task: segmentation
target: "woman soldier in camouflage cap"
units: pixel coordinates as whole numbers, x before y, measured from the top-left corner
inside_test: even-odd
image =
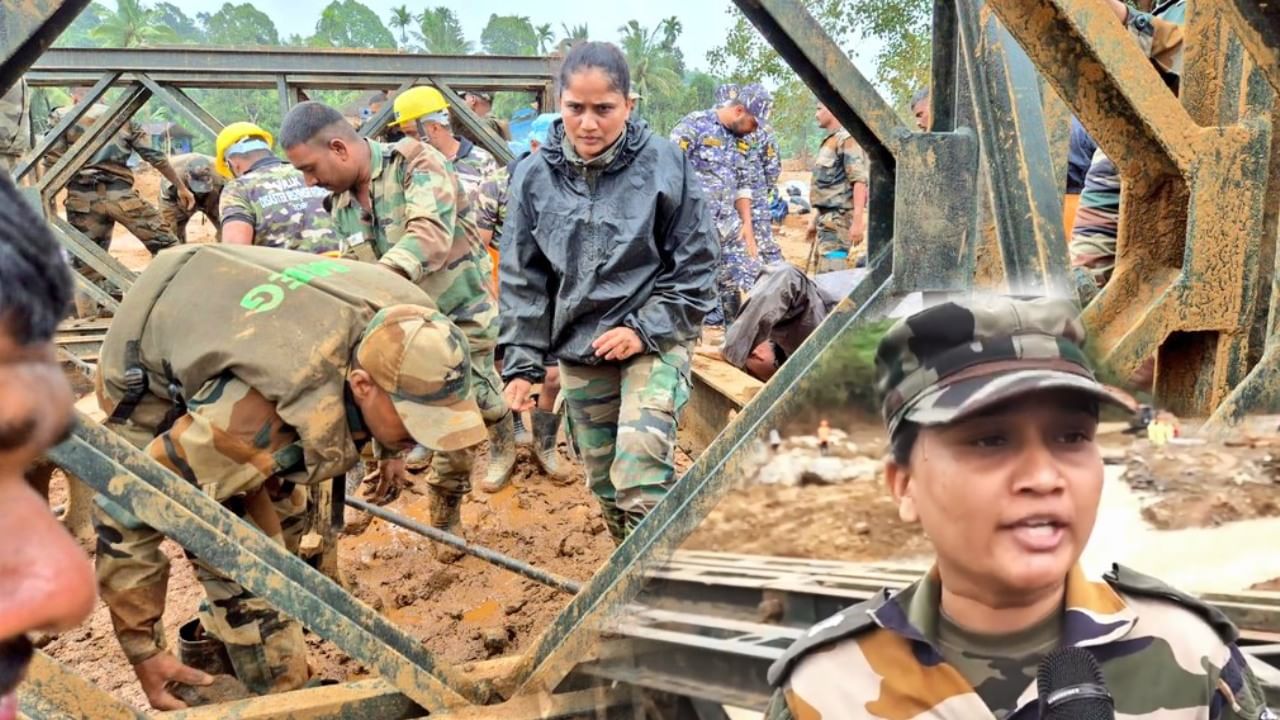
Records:
[[[811,628],[770,670],[769,681],[778,688],[767,716],[771,719],[927,718],[960,720],[1038,717],[1036,670],[1043,655],[1062,646],[1088,647],[1100,664],[1118,716],[1150,718],[1269,718],[1261,690],[1235,643],[1237,631],[1220,612],[1153,579],[1117,565],[1099,581],[1087,579],[1078,563],[1095,523],[1104,469],[1095,436],[1101,403],[1126,406],[1124,399],[1095,380],[1083,351],[1084,332],[1073,303],[1065,300],[989,298],[934,306],[897,323],[882,340],[877,353],[877,381],[892,448],[885,475],[903,521],[919,523],[936,548],[936,564],[922,579],[896,594],[884,592]]]

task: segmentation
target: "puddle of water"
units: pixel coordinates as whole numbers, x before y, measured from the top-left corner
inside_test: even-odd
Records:
[[[496,600],[490,599],[478,606],[467,611],[463,615],[463,621],[474,624],[483,624],[493,620],[500,613],[501,609]]]
[[[1230,523],[1219,527],[1161,531],[1154,528],[1141,517],[1141,508],[1147,495],[1135,492],[1120,479],[1124,468],[1108,465],[1096,526],[1081,561],[1090,576],[1098,576],[1116,562],[1161,579],[1185,591],[1198,592],[1234,592],[1280,576],[1280,554],[1274,550],[1280,542],[1280,518],[1267,518]]]

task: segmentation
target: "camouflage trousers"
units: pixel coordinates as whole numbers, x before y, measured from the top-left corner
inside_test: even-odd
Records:
[[[109,249],[116,221],[123,224],[145,247],[153,255],[166,248],[176,244],[177,240],[158,211],[138,195],[134,188],[122,182],[116,183],[100,183],[93,185],[72,183],[68,188],[65,204],[67,221],[101,248]],[[87,278],[96,279],[99,273],[85,266],[83,272]]]
[[[510,412],[502,394],[502,383],[495,366],[495,351],[490,349],[471,353],[471,371],[470,386],[486,425],[491,426],[504,419]],[[471,490],[470,478],[478,449],[478,445],[460,450],[448,452],[435,452],[432,457],[431,466],[433,471],[426,480],[429,484],[447,493],[456,494],[465,494]]]
[[[172,198],[162,194],[160,198],[160,213],[164,221],[179,243],[187,243],[186,230],[187,223],[197,212],[204,215],[214,226],[217,231],[217,239],[221,241],[220,228],[219,201],[221,195],[212,193],[195,195],[196,203],[193,209],[189,211],[182,207],[176,197]]]
[[[753,198],[752,212],[753,228],[759,259],[763,264],[768,265],[783,262],[783,257],[780,246],[773,234],[772,216],[767,201],[756,202]]]
[[[850,246],[849,236],[852,220],[852,211],[843,209],[817,209],[816,223],[818,267],[816,272],[827,272],[847,269],[853,267],[858,250]]]
[[[667,346],[660,353],[638,355],[620,363],[607,363],[592,366],[561,362],[561,396],[565,402],[567,429],[583,462],[589,487],[607,510],[615,508],[637,522],[663,499],[676,480],[674,459],[677,419],[689,397],[690,345]]]
[[[94,524],[98,539],[95,567],[101,595],[111,611],[114,629],[127,658],[135,664],[166,644],[161,618],[167,587],[168,561],[160,547],[165,537],[104,496],[95,497]],[[225,644],[237,677],[255,693],[276,693],[302,688],[310,677],[302,625],[188,552],[206,596],[199,605],[199,619],[208,634]],[[284,481],[280,490],[270,496],[281,523],[282,535],[272,538],[296,554],[307,523],[308,487]],[[182,433],[167,435],[175,446],[168,454],[195,464],[215,453],[209,438],[217,435],[216,426],[233,418],[220,416],[234,405],[234,397],[212,413],[189,422]],[[263,487],[259,471],[246,467],[237,474],[230,465],[215,481],[193,478],[202,490],[257,528],[253,518],[245,509],[244,494]],[[126,423],[107,426],[140,449],[147,447],[171,403],[157,396],[147,395]],[[142,629],[154,618],[153,635],[146,638]],[[238,392],[234,385],[224,391],[230,397]],[[181,425],[195,414],[179,419]]]

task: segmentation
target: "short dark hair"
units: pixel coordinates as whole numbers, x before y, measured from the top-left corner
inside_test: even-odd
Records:
[[[573,46],[562,63],[559,76],[559,83],[561,90],[568,86],[570,77],[575,74],[591,68],[600,69],[609,79],[611,88],[625,96],[629,95],[631,88],[630,72],[625,55],[613,43],[588,41]]]
[[[904,467],[909,465],[912,451],[919,435],[920,426],[913,422],[904,420],[897,426],[896,431],[890,439],[891,456],[894,463]]]
[[[335,136],[350,140],[358,137],[355,131],[338,110],[318,101],[305,101],[293,107],[283,119],[280,136],[281,148],[288,149],[315,140],[327,141]]]
[[[49,341],[61,320],[69,314],[72,297],[72,278],[60,246],[44,221],[22,196],[4,172],[0,172],[0,332],[7,332],[18,345],[33,345]]]
[[[931,94],[931,89],[927,86],[917,89],[911,99],[910,108],[914,109],[920,103],[929,99]]]

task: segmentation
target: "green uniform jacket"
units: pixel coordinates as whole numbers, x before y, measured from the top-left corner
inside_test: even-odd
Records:
[[[297,432],[306,469],[305,483],[314,483],[343,474],[357,463],[359,455],[351,434],[344,405],[345,379],[355,348],[371,317],[383,307],[399,304],[435,307],[430,297],[413,284],[381,268],[354,261],[318,257],[304,253],[252,246],[192,245],[160,253],[126,295],[102,346],[100,368],[104,409],[115,406],[124,394],[130,341],[138,341],[138,360],[148,373],[151,394],[170,399],[170,378],[186,402],[210,380],[229,372],[274,404],[274,412]],[[202,483],[215,482],[215,478],[200,478]]]

